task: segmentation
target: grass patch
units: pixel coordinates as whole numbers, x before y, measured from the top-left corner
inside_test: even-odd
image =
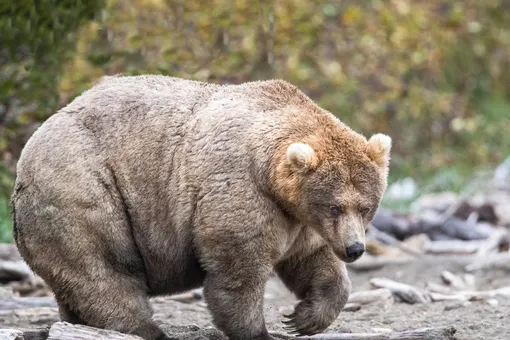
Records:
[[[12,242],[13,240],[12,229],[12,225],[11,210],[8,196],[0,196],[0,243]]]
[[[10,197],[14,183],[14,175],[0,162],[0,243],[13,242],[12,227],[12,221],[10,201]]]

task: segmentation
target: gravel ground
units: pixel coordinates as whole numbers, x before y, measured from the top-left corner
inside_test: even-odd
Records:
[[[397,302],[393,304],[384,306],[378,304],[366,306],[356,312],[343,312],[335,322],[330,326],[326,332],[351,332],[355,333],[372,332],[374,328],[387,328],[397,331],[402,331],[425,327],[454,326],[457,330],[456,337],[460,340],[510,340],[510,299],[498,299],[498,304],[494,306],[482,301],[474,301],[465,306],[457,302],[439,302],[413,305]],[[470,262],[469,258],[455,257],[443,257],[403,264],[388,265],[381,269],[375,271],[363,272],[350,271],[350,275],[353,285],[353,291],[370,290],[369,279],[375,277],[385,277],[420,287],[424,287],[427,281],[441,282],[440,277],[441,271],[448,270],[456,274],[462,274],[464,265]],[[266,323],[269,330],[283,332],[282,315],[291,312],[297,300],[293,297],[277,278],[273,278],[268,283],[266,290],[266,298],[265,311]],[[475,273],[477,289],[482,290],[488,290],[510,285],[510,273],[495,270]],[[167,324],[176,324],[180,325],[193,324],[203,327],[212,327],[209,313],[204,309],[204,313],[188,313],[184,312],[174,319],[170,320],[159,320]]]
[[[412,305],[399,302],[384,305],[376,304],[365,306],[355,312],[343,312],[335,322],[325,332],[374,332],[373,328],[387,328],[398,331],[427,327],[452,326],[457,329],[456,339],[474,340],[485,339],[510,340],[510,299],[498,299],[496,305],[481,301],[474,301],[466,305],[455,302],[440,302]],[[443,269],[462,275],[464,265],[470,261],[468,258],[456,257],[443,257],[410,262],[403,264],[393,264],[374,271],[358,272],[350,269],[350,276],[353,283],[353,291],[370,290],[369,279],[375,277],[385,277],[424,288],[426,281],[440,282],[440,274]],[[153,300],[155,312],[154,319],[177,338],[186,340],[197,339],[222,339],[212,328],[211,318],[204,301],[185,303],[173,301],[167,298],[158,298]],[[277,278],[272,278],[267,285],[266,291],[265,314],[267,327],[271,331],[283,332],[282,315],[291,312],[296,300]],[[5,327],[17,327],[30,328],[43,325],[49,325],[58,320],[56,309],[49,309],[43,319],[28,317],[22,313],[0,313],[0,326]],[[475,273],[477,290],[487,290],[510,285],[510,273],[493,270]]]

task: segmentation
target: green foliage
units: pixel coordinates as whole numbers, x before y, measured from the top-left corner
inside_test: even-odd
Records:
[[[261,2],[214,0],[206,8],[195,1],[138,0],[134,1],[108,1],[100,19],[83,28],[74,61],[68,65],[60,86],[67,99],[73,97],[92,84],[103,74],[123,73],[127,74],[158,73],[216,82],[238,82],[276,77],[286,79],[303,89],[313,98],[354,128],[367,135],[377,132],[387,133],[394,138],[392,179],[409,175],[415,178],[431,178],[439,169],[455,167],[461,172],[495,164],[507,156],[510,139],[507,133],[510,121],[502,117],[510,96],[510,88],[507,81],[510,74],[510,14],[508,1],[442,0],[344,1],[340,2],[291,0],[279,2]]]
[[[10,172],[0,163],[0,242],[8,242],[12,241],[12,232],[11,211],[9,203],[10,195],[13,186],[14,180],[14,175]]]
[[[196,0],[114,0],[100,1],[42,0],[38,1],[21,0],[0,6],[0,30],[4,43],[0,50],[0,153],[11,172],[24,142],[39,122],[94,83],[103,75],[156,73],[221,83],[237,83],[255,79],[283,78],[297,85],[321,105],[367,136],[378,131],[394,137],[390,181],[409,175],[420,183],[429,183],[427,190],[461,188],[474,171],[483,170],[500,162],[510,153],[510,70],[510,2],[506,0],[405,0],[283,1],[213,0],[206,3]]]
[[[2,32],[2,43],[0,47],[0,150],[1,160],[9,165],[11,170],[28,135],[32,132],[38,122],[45,120],[59,105],[58,85],[60,81],[62,68],[73,52],[76,39],[76,31],[81,24],[94,18],[94,14],[104,3],[99,0],[19,0],[17,1],[5,1],[0,4],[0,32]]]
[[[1,34],[0,57],[0,241],[11,240],[11,228],[9,198],[13,183],[14,166],[21,150],[28,137],[41,121],[45,120],[59,105],[59,95],[58,87],[61,77],[62,68],[73,54],[77,29],[85,22],[94,18],[94,14],[103,6],[102,0],[19,0],[0,2],[0,30]]]
[[[9,209],[9,204],[8,200],[6,196],[0,196],[0,243],[11,242],[13,241],[12,234],[12,228],[11,213]]]

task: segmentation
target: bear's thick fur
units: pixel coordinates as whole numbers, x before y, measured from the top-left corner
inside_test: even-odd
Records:
[[[148,296],[176,293],[202,286],[215,325],[231,339],[270,339],[263,317],[263,297],[265,284],[273,269],[300,301],[287,323],[300,334],[313,334],[325,330],[337,317],[348,299],[350,283],[344,262],[353,261],[363,253],[365,228],[374,215],[386,186],[391,139],[379,133],[368,139],[353,131],[328,112],[320,108],[295,87],[283,81],[274,80],[222,86],[163,76],[107,77],[50,118],[37,130],[25,146],[18,164],[16,184],[12,198],[15,240],[22,255],[31,268],[45,280],[54,292],[62,320],[139,335],[146,339],[168,339],[152,319]]]

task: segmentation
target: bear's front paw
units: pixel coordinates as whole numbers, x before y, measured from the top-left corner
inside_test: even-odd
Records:
[[[288,326],[283,329],[290,330],[289,334],[309,335],[313,335],[323,331],[335,320],[339,313],[330,307],[327,303],[323,304],[311,301],[305,299],[296,305],[294,312],[289,315],[285,315],[283,316],[289,319],[282,322]]]

